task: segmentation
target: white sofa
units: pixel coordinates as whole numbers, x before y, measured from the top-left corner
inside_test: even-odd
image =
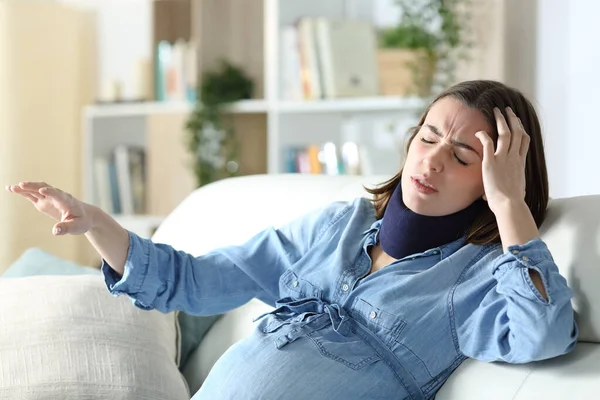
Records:
[[[600,195],[553,200],[549,207],[549,215],[542,229],[543,238],[549,246],[562,274],[576,293],[573,303],[576,310],[580,329],[580,342],[572,353],[556,359],[523,365],[489,364],[472,360],[465,361],[441,389],[436,398],[440,400],[453,399],[467,400],[518,399],[600,399]],[[223,180],[199,189],[182,202],[167,218],[155,233],[153,241],[167,243],[178,249],[198,255],[220,246],[242,243],[260,230],[270,225],[277,227],[311,210],[335,200],[348,200],[360,196],[368,196],[361,185],[373,185],[386,180],[389,176],[371,176],[367,177],[347,176],[330,177],[321,175],[260,175]],[[196,376],[188,378],[191,389],[198,388],[215,362],[227,348],[250,333],[254,326],[252,319],[270,308],[256,299],[227,314],[215,323],[191,358],[196,368]]]

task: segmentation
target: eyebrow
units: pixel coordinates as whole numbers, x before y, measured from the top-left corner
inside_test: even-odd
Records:
[[[481,155],[472,147],[464,143],[457,141],[453,139],[452,138],[451,143],[455,146],[469,150],[475,152],[481,159]],[[443,135],[438,128],[434,126],[429,124],[425,124],[425,126],[435,134],[440,137],[443,137]]]

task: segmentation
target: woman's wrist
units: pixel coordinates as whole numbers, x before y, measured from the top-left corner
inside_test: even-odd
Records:
[[[90,225],[90,229],[87,232],[97,229],[101,220],[101,216],[100,214],[104,212],[98,207],[97,206],[86,203],[84,203],[84,206],[85,214],[89,220]]]
[[[504,251],[513,245],[522,245],[540,236],[537,226],[530,210],[524,200],[508,200],[497,204],[494,210]]]

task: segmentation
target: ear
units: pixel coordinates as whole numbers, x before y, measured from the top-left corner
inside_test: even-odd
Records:
[[[485,193],[482,197],[483,200],[487,202],[487,197]]]

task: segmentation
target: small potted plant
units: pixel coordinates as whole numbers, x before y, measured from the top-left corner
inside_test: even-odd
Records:
[[[396,4],[400,9],[400,21],[398,25],[380,32],[380,48],[378,52],[378,61],[381,84],[381,94],[388,95],[409,96],[414,95],[424,97],[430,96],[436,87],[443,88],[453,83],[455,63],[459,57],[458,48],[469,46],[467,23],[469,18],[468,7],[469,0],[429,0],[417,2],[413,0],[397,0]]]
[[[187,146],[192,155],[194,172],[198,187],[208,184],[217,180],[236,175],[239,169],[238,159],[239,155],[238,144],[233,126],[224,117],[225,109],[228,104],[239,100],[251,98],[254,86],[252,81],[242,69],[226,61],[222,60],[217,70],[204,73],[197,89],[197,95],[198,101],[186,124],[187,135]]]

